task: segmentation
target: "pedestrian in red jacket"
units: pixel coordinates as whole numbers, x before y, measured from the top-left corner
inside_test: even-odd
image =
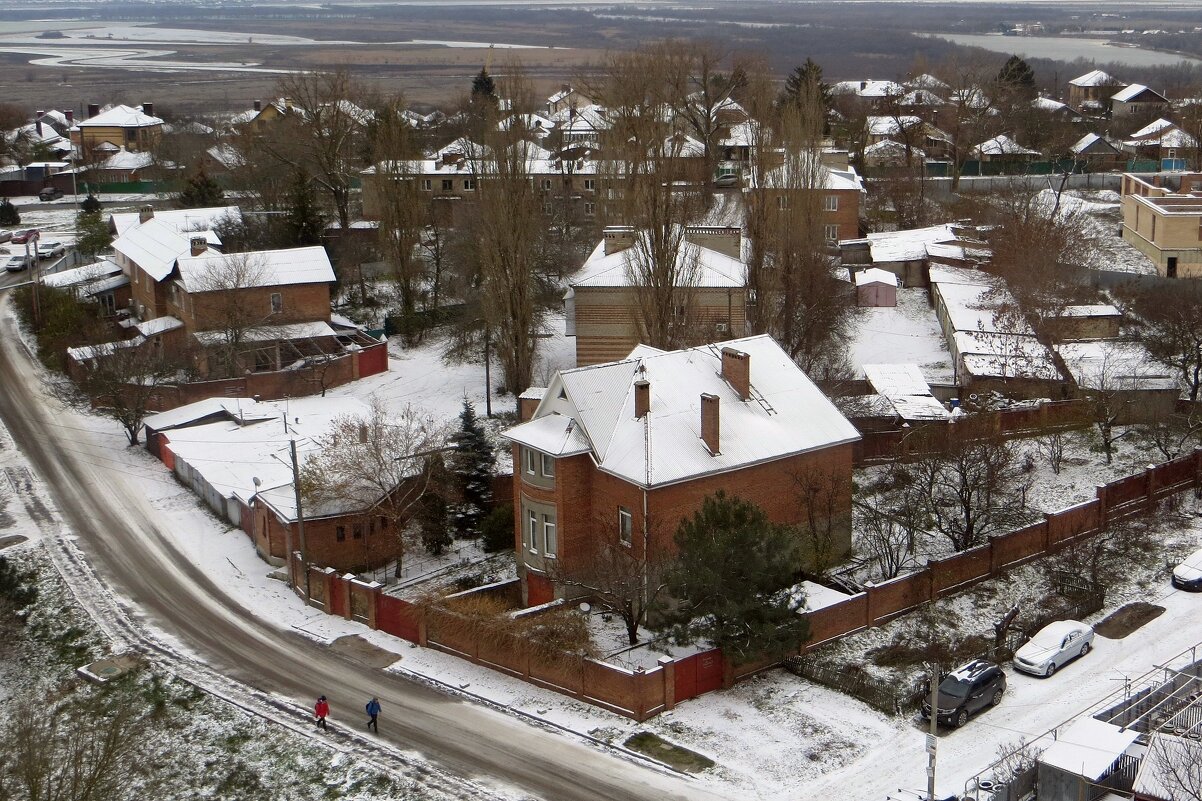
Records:
[[[326,719],[330,712],[329,705],[324,695],[320,696],[315,705],[316,725],[321,728],[328,730]]]

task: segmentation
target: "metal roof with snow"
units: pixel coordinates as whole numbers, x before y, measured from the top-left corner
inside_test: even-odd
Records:
[[[320,246],[230,254],[207,254],[199,256],[181,255],[176,262],[185,289],[190,292],[202,292],[213,288],[206,283],[209,276],[220,276],[224,270],[235,270],[240,277],[238,288],[280,286],[316,283],[330,283],[336,279],[326,249]]]
[[[1110,85],[1123,85],[1117,80],[1104,71],[1095,69],[1069,81],[1070,85],[1082,87],[1090,87]]]
[[[143,113],[142,107],[132,107],[125,105],[117,105],[99,114],[77,123],[80,128],[93,127],[117,127],[126,128],[149,127],[163,124],[163,119]]]
[[[1128,86],[1113,95],[1111,99],[1118,102],[1131,102],[1135,101],[1144,102],[1151,102],[1167,104],[1167,99],[1161,94],[1144,85],[1136,83]]]
[[[154,219],[178,232],[207,231],[226,221],[238,222],[241,218],[240,208],[236,206],[222,206],[188,209],[154,210]],[[140,218],[139,212],[110,213],[109,222],[117,236],[124,235],[129,229],[138,225]]]
[[[869,268],[864,270],[860,270],[855,273],[855,282],[856,286],[861,286],[873,283],[880,283],[896,287],[898,284],[898,279],[895,274],[878,268]]]
[[[764,335],[668,352],[640,345],[628,359],[557,373],[532,420],[505,431],[508,439],[535,449],[547,443],[547,433],[566,430],[566,420],[542,421],[549,416],[574,420],[598,469],[643,487],[658,487],[859,440],[859,433],[770,336]],[[722,350],[726,346],[749,356],[751,394],[745,401],[721,376]],[[718,453],[712,455],[700,438],[701,394],[718,396],[721,434]],[[642,419],[634,416],[634,384],[641,379],[650,383],[650,410]]]
[[[155,217],[131,228],[112,242],[113,249],[128,258],[155,281],[162,281],[170,275],[177,259],[191,251],[191,237],[204,237],[209,245],[221,243],[213,231],[193,231],[182,233],[175,227]],[[221,256],[216,250],[209,250],[215,255]]]
[[[711,288],[742,288],[746,282],[746,268],[743,261],[684,240],[677,253],[677,275],[683,279],[681,285]],[[571,288],[588,287],[627,287],[632,285],[631,262],[636,246],[608,254],[604,253],[604,242],[600,242],[585,262],[578,276],[569,282]]]
[[[1093,781],[1105,775],[1113,765],[1139,737],[1139,732],[1134,729],[1122,729],[1112,724],[1087,717],[1076,720],[1067,730],[1060,733],[1052,744],[1036,759],[1039,763]]]

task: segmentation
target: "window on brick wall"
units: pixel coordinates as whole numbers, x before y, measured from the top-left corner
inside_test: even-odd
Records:
[[[345,541],[346,537],[345,526],[336,526],[336,541],[341,542]]]
[[[283,310],[283,306],[282,293],[275,292],[277,293],[271,293],[270,301],[271,314],[280,314]]]
[[[441,183],[442,191],[448,192],[453,191],[453,179],[443,179]]]
[[[533,510],[527,510],[527,541],[530,552],[538,553],[538,514]]]
[[[476,183],[474,178],[468,178],[463,181],[463,189],[466,191],[474,191],[476,187]]]
[[[354,539],[362,539],[364,534],[363,524],[355,524],[352,529],[352,534]]]
[[[838,210],[838,196],[834,195],[826,195],[824,198],[824,210],[830,212],[834,212]]]
[[[527,475],[536,475],[536,452],[527,448],[523,448],[525,471]]]
[[[421,182],[421,187],[422,191],[432,191],[432,179],[423,179]]]
[[[839,226],[836,224],[829,224],[824,226],[824,234],[827,241],[833,242],[838,240],[839,236]]]
[[[557,554],[557,529],[556,522],[553,515],[542,515],[544,552],[547,557],[554,558]]]
[[[787,210],[789,207],[789,200],[788,196],[782,195],[778,195],[775,200],[776,200],[776,206],[778,210]]]
[[[627,508],[623,507],[618,507],[618,530],[620,541],[626,545],[630,545],[632,541],[633,529],[633,519],[631,511]]]
[[[554,458],[545,454],[541,454],[541,462],[542,476],[552,478],[555,476],[555,462]]]
[[[596,187],[596,183],[595,179],[584,179],[584,189],[587,191],[595,191]]]

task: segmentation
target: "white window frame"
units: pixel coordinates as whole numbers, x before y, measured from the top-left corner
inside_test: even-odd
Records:
[[[584,190],[589,191],[595,191],[596,187],[596,183],[595,179],[586,178],[584,181]]]
[[[618,527],[619,541],[624,545],[631,546],[633,538],[633,515],[630,509],[620,506],[618,508]]]
[[[464,191],[474,191],[476,187],[476,183],[474,178],[465,178],[463,182],[463,187]]]
[[[552,180],[548,178],[543,178],[545,179],[541,179],[541,189],[544,191],[550,191],[553,186]]]
[[[427,192],[432,191],[432,179],[422,179],[421,184],[421,190]]]
[[[553,516],[544,514],[542,515],[543,539],[543,553],[546,558],[556,558],[557,554],[557,525]]]
[[[789,196],[781,194],[776,196],[776,207],[778,211],[785,211],[789,209]]]
[[[547,454],[540,454],[541,458],[541,463],[540,468],[542,476],[548,478],[555,478],[555,459],[551,456]]]
[[[528,448],[523,448],[525,464],[525,473],[532,476],[536,475],[535,464],[535,451]]]
[[[824,196],[824,210],[828,212],[834,212],[838,211],[838,195],[828,194]]]
[[[539,530],[538,513],[533,509],[527,508],[527,544],[528,548],[531,553],[538,554],[538,538]]]
[[[596,204],[592,202],[585,202],[584,205],[584,214],[588,217],[594,217],[596,214]]]
[[[839,237],[839,226],[836,224],[828,224],[824,226],[824,232],[826,240],[830,242],[838,241]]]

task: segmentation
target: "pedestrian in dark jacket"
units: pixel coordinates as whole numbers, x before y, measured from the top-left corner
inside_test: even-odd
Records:
[[[330,712],[329,705],[324,695],[320,696],[315,705],[316,725],[321,728],[328,730],[326,720]]]
[[[377,697],[373,697],[366,705],[366,711],[370,718],[367,724],[368,728],[374,730],[378,733],[378,725],[377,718],[381,711],[381,706]]]

